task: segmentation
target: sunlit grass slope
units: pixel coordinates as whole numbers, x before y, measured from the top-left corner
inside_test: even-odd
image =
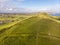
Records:
[[[22,22],[19,22],[13,26],[9,28],[5,29],[5,31],[4,32],[0,34],[0,45],[60,45],[60,21],[57,20],[48,15],[44,14],[38,14],[34,16],[31,16],[31,17],[21,21]]]

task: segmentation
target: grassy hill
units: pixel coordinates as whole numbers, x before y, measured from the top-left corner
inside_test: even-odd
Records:
[[[7,28],[2,30],[1,28],[2,33],[0,33],[0,45],[60,45],[60,21],[58,20],[57,20],[51,16],[47,15],[49,14],[44,13],[44,15],[42,12],[41,14],[37,14],[29,17],[30,18],[26,18],[23,20],[22,21],[18,20],[18,23],[14,24],[13,26],[7,27],[5,27]],[[3,32],[3,30],[4,30],[4,31]]]

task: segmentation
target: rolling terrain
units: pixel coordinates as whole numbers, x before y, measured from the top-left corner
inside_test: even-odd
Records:
[[[60,21],[57,19],[47,14],[35,14],[37,15],[25,16],[27,17],[23,16],[22,15],[22,20],[21,17],[17,16],[19,17],[14,19],[16,20],[13,22],[8,23],[3,25],[4,26],[0,26],[0,45],[60,45]],[[23,17],[24,17],[24,18],[23,19]]]

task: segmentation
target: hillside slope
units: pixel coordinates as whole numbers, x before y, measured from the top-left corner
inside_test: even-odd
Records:
[[[41,14],[40,15],[36,15],[29,18],[18,23],[10,28],[7,28],[5,32],[1,34],[3,35],[0,36],[0,45],[60,45],[60,21],[56,20],[53,18],[50,17],[52,16]]]

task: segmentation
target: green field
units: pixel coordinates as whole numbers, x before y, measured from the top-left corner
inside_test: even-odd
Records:
[[[34,15],[18,15],[13,17],[15,18],[13,18],[10,16],[6,18],[5,17],[1,17],[0,20],[5,20],[9,19],[10,20],[14,20],[14,21],[2,24],[1,26],[0,24],[0,45],[60,45],[60,20],[59,20],[55,17],[51,16],[47,14],[36,14]]]

